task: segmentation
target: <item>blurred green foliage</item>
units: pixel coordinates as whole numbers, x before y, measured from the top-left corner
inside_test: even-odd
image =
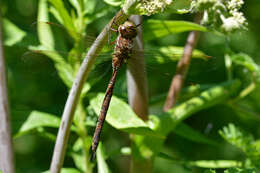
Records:
[[[154,159],[154,172],[162,173],[171,171],[180,173],[193,172],[222,172],[226,167],[225,173],[245,173],[259,171],[259,144],[258,140],[260,135],[259,122],[260,105],[258,101],[259,96],[259,52],[260,38],[258,33],[260,28],[259,15],[260,2],[256,0],[246,0],[242,9],[248,21],[248,30],[235,32],[227,36],[219,33],[211,32],[204,27],[191,23],[194,15],[188,13],[184,14],[175,14],[180,9],[187,6],[187,2],[178,3],[182,8],[172,7],[162,13],[144,18],[144,36],[145,46],[149,52],[146,58],[150,100],[149,111],[151,115],[149,121],[145,122],[138,118],[127,103],[127,86],[123,69],[120,73],[102,136],[102,143],[99,147],[97,154],[97,164],[88,162],[88,151],[105,89],[111,73],[106,73],[99,76],[95,74],[91,75],[85,84],[79,105],[75,114],[63,170],[64,173],[73,173],[85,171],[92,172],[129,172],[129,161],[131,157],[137,160]],[[49,169],[52,153],[61,116],[68,93],[81,62],[89,46],[94,39],[88,36],[96,36],[120,8],[121,1],[113,0],[98,1],[94,0],[71,0],[67,1],[55,0],[24,1],[20,0],[9,1],[3,0],[1,6],[3,18],[3,28],[5,52],[8,74],[8,84],[16,162],[17,173],[32,173],[43,172]],[[203,31],[193,58],[180,102],[176,107],[167,113],[162,113],[162,106],[175,70],[176,62],[181,56],[186,41],[187,33],[191,30]],[[129,140],[129,133],[134,133],[132,149]],[[102,54],[99,58],[102,64],[102,58],[107,55]],[[104,65],[111,67],[110,62]],[[218,169],[209,171],[207,168]],[[112,46],[107,46],[110,51]]]

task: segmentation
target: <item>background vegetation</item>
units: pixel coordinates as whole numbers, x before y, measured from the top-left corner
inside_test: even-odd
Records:
[[[190,24],[172,22],[177,20],[188,21],[193,21],[194,15],[190,13],[180,14],[176,13],[175,7],[150,16],[145,16],[143,25],[146,54],[149,95],[149,110],[150,120],[148,125],[138,118],[127,104],[127,88],[125,70],[121,70],[114,92],[115,96],[108,115],[108,121],[105,125],[102,136],[102,144],[98,153],[97,164],[88,162],[90,144],[100,107],[111,73],[110,55],[106,52],[113,48],[109,44],[98,58],[98,62],[84,87],[75,116],[64,165],[68,172],[128,172],[130,168],[130,161],[132,157],[138,161],[152,160],[154,173],[175,172],[179,173],[213,171],[220,172],[252,172],[260,170],[260,145],[259,140],[260,134],[259,121],[260,105],[258,101],[259,95],[259,60],[260,38],[258,34],[260,27],[260,2],[256,0],[246,0],[241,10],[246,17],[248,25],[246,30],[241,30],[224,35],[211,28],[206,31],[201,34],[197,47],[201,52],[194,56],[185,83],[185,87],[176,108],[167,113],[163,113],[162,109],[181,51],[186,42],[188,31],[195,29],[205,31],[205,28]],[[87,0],[83,9],[77,6],[79,1],[64,1],[63,5],[54,0],[45,1],[25,0],[2,0],[1,8],[3,19],[3,30],[6,65],[8,76],[8,91],[10,104],[12,132],[14,139],[14,145],[17,173],[28,173],[44,172],[49,169],[58,128],[65,103],[74,78],[86,51],[93,39],[87,36],[96,37],[120,8],[120,1],[103,1]],[[132,149],[128,133],[140,134],[133,137]],[[177,53],[175,59],[168,46],[179,46],[172,49]],[[159,24],[160,19],[169,21],[164,27]],[[187,7],[188,1],[177,8]],[[180,31],[168,30],[175,27],[179,27]],[[58,24],[48,24],[42,21],[48,21]],[[171,52],[165,54],[161,48]],[[114,39],[117,35],[113,34],[110,38]],[[124,122],[131,118],[132,122]],[[238,167],[227,170],[231,167]]]

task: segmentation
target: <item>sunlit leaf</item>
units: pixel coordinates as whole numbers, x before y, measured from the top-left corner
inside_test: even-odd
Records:
[[[224,173],[256,173],[256,170],[252,168],[230,168],[226,170],[225,169]],[[216,173],[216,171],[214,170],[207,170],[203,173]]]
[[[257,80],[260,81],[260,68],[258,64],[256,64],[252,57],[249,56],[249,55],[242,53],[238,53],[240,54],[235,54],[230,56],[231,60],[235,63],[243,66],[249,70],[251,72],[253,72]]]
[[[231,96],[233,92],[237,92],[240,86],[240,81],[233,81],[231,82],[227,82],[204,91],[198,96],[190,99],[177,106],[170,110],[166,113],[158,115],[149,115],[150,120],[149,123],[153,125],[152,129],[163,136],[167,136],[176,126],[179,123],[191,116],[195,113],[201,110],[208,108],[217,104],[221,103],[226,100]],[[147,159],[157,155],[160,151],[164,143],[164,139],[159,140],[152,137],[135,135],[134,142],[132,148],[133,157],[137,159],[141,160],[146,158]]]
[[[74,144],[72,150],[73,148],[73,152],[70,153],[71,157],[72,157],[75,164],[77,168],[84,172],[89,169],[86,168],[86,166],[92,166],[91,164],[85,165],[87,164],[82,164],[84,161],[86,159],[83,150],[84,152],[84,148],[82,147],[85,147],[85,149],[89,149],[91,145],[92,139],[90,136],[86,137],[84,143],[85,141],[85,145],[83,145],[83,143],[82,138],[78,138]]]
[[[147,59],[148,62],[149,64],[151,60],[151,63],[155,61],[160,64],[163,64],[171,62],[178,61],[182,57],[184,50],[184,48],[183,47],[173,46],[164,46],[166,47],[162,47],[158,48],[158,53],[155,54],[153,59],[152,60],[148,58]],[[210,58],[210,56],[208,56],[203,52],[199,50],[195,49],[192,54],[192,58],[196,58],[200,59],[209,60]],[[148,54],[149,56],[149,53]]]
[[[120,6],[121,5],[123,1],[121,0],[104,0],[104,2],[112,6]]]
[[[204,168],[212,168],[212,169],[227,168],[240,167],[244,164],[242,162],[234,160],[198,160],[194,161],[184,160],[177,159],[164,153],[159,153],[159,157],[172,161],[175,163],[183,164],[186,165],[199,167]]]
[[[125,131],[131,133],[146,135],[156,135],[149,127],[146,123],[139,118],[133,111],[128,104],[118,98],[114,96],[113,96],[107,113],[106,122],[107,122],[112,126],[117,129]],[[99,114],[104,97],[104,93],[99,93],[95,98],[91,99],[91,100],[90,104],[98,116]]]
[[[52,6],[49,8],[50,13],[56,18],[56,19],[60,24],[64,25],[63,21],[58,11]]]
[[[69,0],[69,1],[73,6],[76,10],[78,14],[78,16],[81,12],[82,7],[79,0]],[[82,5],[83,5],[83,4],[82,3]]]
[[[60,118],[54,115],[42,112],[36,111],[32,111],[29,116],[20,129],[18,133],[18,134],[14,135],[17,137],[29,132],[30,131],[39,127],[49,127],[58,128],[60,124]]]
[[[105,156],[103,148],[102,143],[100,143],[98,148],[97,151],[97,159],[98,169],[98,173],[108,173],[110,172],[107,164],[105,160]]]
[[[60,173],[81,173],[81,172],[74,168],[62,168]],[[41,172],[44,173],[50,173],[50,171],[43,171],[45,172]]]
[[[156,39],[169,35],[183,32],[190,31],[199,31],[206,32],[207,30],[206,28],[202,26],[191,22],[183,21],[158,20],[150,19],[151,20],[147,20],[144,24],[144,40],[151,40]]]
[[[59,0],[48,0],[55,8],[58,12],[60,17],[61,17],[64,25],[67,30],[71,36],[72,37],[75,39],[79,38],[78,37],[77,30],[79,28],[76,28],[67,10],[64,5],[63,1]]]
[[[84,0],[84,14],[93,14],[95,10],[96,6],[96,4],[99,2],[95,0]]]
[[[37,25],[37,32],[39,40],[41,44],[42,45],[49,48],[49,49],[54,50],[55,43],[54,42],[54,36],[51,30],[51,29],[50,25],[45,25],[43,26]],[[46,22],[49,21],[48,10],[47,0],[40,0],[39,3],[39,7],[38,5],[39,10],[38,11],[38,15],[37,19],[38,21],[42,21]],[[47,43],[43,40],[48,40],[48,43]]]
[[[252,168],[231,168],[229,169],[224,171],[224,173],[256,173],[256,170]]]
[[[242,166],[242,162],[233,160],[199,160],[197,161],[190,161],[189,164],[193,166],[205,168],[215,168],[213,169],[219,168],[223,168],[238,167]]]
[[[7,19],[4,18],[2,22],[3,22],[2,28],[3,27],[4,38],[3,42],[5,46],[12,46],[21,41],[22,41],[22,40],[26,35],[26,33],[24,31],[17,27],[17,26]]]

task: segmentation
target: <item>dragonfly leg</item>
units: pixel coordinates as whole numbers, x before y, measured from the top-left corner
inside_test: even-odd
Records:
[[[111,27],[113,26],[111,26],[108,32],[108,44],[111,45],[115,43],[115,42],[114,40],[111,44],[111,36],[110,31],[112,31],[118,33],[118,30],[113,28]],[[114,21],[113,20],[113,22],[114,22]]]
[[[142,22],[138,24],[137,23],[136,28],[140,26],[141,24],[142,26]]]

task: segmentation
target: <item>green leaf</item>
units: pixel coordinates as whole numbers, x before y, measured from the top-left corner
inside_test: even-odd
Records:
[[[159,157],[172,161],[179,164],[183,164],[186,165],[199,167],[204,168],[215,168],[213,169],[225,168],[240,167],[244,164],[242,162],[234,160],[202,160],[190,161],[177,159],[164,153],[159,153]]]
[[[166,8],[166,12],[171,13],[183,14],[188,13],[191,11],[190,8],[190,4],[191,4],[189,0],[174,0],[174,1],[167,10]]]
[[[215,168],[213,169],[222,168],[238,167],[242,166],[242,162],[233,160],[200,160],[196,161],[191,161],[188,163],[192,166],[194,166],[204,168]]]
[[[89,135],[87,138],[86,136],[84,143],[85,143],[83,146],[83,140],[80,138],[77,139],[73,146],[73,152],[70,153],[71,157],[72,157],[75,164],[77,168],[81,170],[83,172],[87,172],[85,171],[90,169],[85,166],[91,166],[89,167],[93,166],[91,164],[85,165],[87,164],[83,164],[81,163],[85,163],[85,159],[89,159],[84,157],[84,152],[83,154],[84,149],[83,147],[85,147],[87,149],[89,149],[91,146],[92,139]]]
[[[77,29],[79,28],[76,28],[72,20],[72,19],[64,5],[63,1],[59,0],[47,0],[52,4],[59,14],[59,15],[62,19],[64,25],[68,32],[71,36],[73,38],[77,40],[78,38]]]
[[[204,171],[204,173],[216,173],[216,171],[211,169]]]
[[[83,5],[82,7],[83,4],[81,5],[79,0],[69,0],[69,1],[73,6],[76,10],[79,16],[80,12],[81,14],[81,9],[84,10],[82,9]]]
[[[58,11],[52,6],[49,8],[49,11],[56,19],[60,24],[64,25],[63,21]]]
[[[249,70],[253,72],[255,71],[259,71],[259,66],[254,62],[253,58],[248,55],[243,53],[238,53],[240,54],[235,54],[230,57],[232,60],[232,61],[236,63],[244,66],[245,67]]]
[[[145,135],[156,135],[149,127],[149,126],[136,115],[130,107],[130,106],[120,99],[114,96],[113,96],[107,113],[106,122],[107,122],[112,126],[117,129],[120,130],[130,133]],[[94,110],[97,115],[99,115],[99,114],[104,97],[104,93],[99,93],[95,98],[91,99],[90,104]]]
[[[74,80],[74,71],[70,64],[67,63],[61,55],[60,55],[55,51],[51,51],[47,49],[43,46],[34,47],[30,46],[29,49],[34,51],[34,50],[38,52],[36,53],[40,53],[43,54],[47,56],[53,60],[56,68],[60,77],[64,83],[65,83],[68,88],[71,88],[72,85]],[[84,90],[85,92],[89,90],[90,88],[90,86],[86,86],[86,87]]]
[[[240,168],[231,168],[229,169],[224,171],[224,173],[256,173],[256,170],[252,168],[245,169],[244,167],[244,169]]]
[[[4,38],[3,42],[5,46],[12,46],[18,43],[23,40],[23,39],[26,35],[26,32],[25,32],[19,28],[17,26],[7,19],[3,18],[3,25],[2,23],[3,31]]]
[[[181,59],[182,55],[183,55],[184,49],[183,47],[173,46],[164,46],[166,47],[162,47],[158,48],[159,53],[154,56],[154,58],[147,58],[147,63],[152,63],[155,61],[160,64],[165,64],[173,61],[177,61]],[[192,54],[192,58],[200,59],[209,60],[210,57],[208,56],[203,52],[199,50],[195,49]]]
[[[179,123],[174,130],[174,133],[187,139],[194,142],[200,143],[207,144],[215,146],[218,146],[218,143],[210,139],[209,139],[199,132],[193,129],[184,123]]]
[[[249,144],[250,146],[254,141],[254,139],[252,135],[245,132],[238,128],[233,124],[229,124],[228,126],[224,127],[223,126],[223,130],[220,130],[219,133],[226,141],[240,148],[244,151],[246,151]]]
[[[239,80],[233,80],[235,81],[226,82],[220,85],[211,88],[203,92],[197,97],[191,98],[191,99],[187,101],[168,111],[171,115],[171,119],[172,119],[178,123],[182,121],[194,113],[198,111],[212,106],[222,102],[228,98],[233,94],[237,92],[241,84]]]
[[[243,66],[249,70],[250,72],[254,73],[255,77],[259,82],[260,80],[260,69],[259,65],[254,62],[253,58],[248,55],[243,53],[238,53],[240,54],[235,54],[230,56],[231,60],[235,63]]]
[[[96,4],[99,2],[95,0],[84,0],[84,14],[93,14],[96,8]]]
[[[19,131],[15,136],[16,137],[23,135],[29,132],[30,131],[40,127],[51,127],[58,128],[60,124],[60,118],[54,115],[42,112],[36,111],[32,111],[29,116],[22,126]]]
[[[104,0],[104,2],[112,6],[119,6],[124,2],[121,0]]]
[[[220,130],[219,133],[226,141],[242,150],[247,156],[248,158],[252,163],[255,167],[260,168],[260,141],[258,140],[254,140],[254,139],[252,135],[240,129],[233,124],[229,124],[227,127],[223,127],[223,130]]]
[[[103,148],[102,143],[100,143],[98,148],[97,151],[97,159],[98,169],[98,173],[108,173],[110,172],[108,166],[105,161],[105,156]]]
[[[61,171],[61,173],[81,173],[81,172],[74,168],[62,168]],[[45,172],[41,172],[44,173],[50,173],[50,171],[43,171]]]
[[[86,170],[86,164],[83,164],[85,159],[83,155],[78,153],[72,153],[70,154],[73,160],[76,167],[81,170],[84,171]]]
[[[47,131],[42,127],[38,127],[37,129],[36,127],[37,135],[47,139],[53,142],[57,141],[56,140],[56,135],[53,134],[48,132],[49,131]]]
[[[153,115],[149,116],[149,123],[153,125],[153,130],[159,134],[163,136],[167,136],[176,126],[176,125],[189,117],[195,113],[201,110],[208,108],[217,104],[222,103],[228,99],[233,94],[237,92],[240,87],[240,81],[236,80],[237,81],[227,82],[222,84],[211,88],[203,92],[198,96],[192,98],[170,110],[169,112],[159,115]],[[157,139],[151,136],[144,136],[134,135],[134,142],[132,146],[132,154],[134,158],[141,161],[152,157],[157,155],[160,151],[163,145],[165,139]]]
[[[37,25],[37,32],[40,43],[45,47],[47,47],[51,50],[54,50],[55,44],[54,40],[54,36],[51,30],[51,29],[50,25],[46,25],[42,26],[41,25]],[[43,22],[47,22],[49,21],[48,10],[47,0],[40,0],[39,3],[38,10],[38,14],[37,21]],[[43,40],[48,40],[48,43],[47,43]]]
[[[163,20],[159,20],[149,19],[151,20],[147,20],[144,24],[144,39],[147,40],[151,40],[160,38],[168,35],[173,34],[189,31],[199,31],[206,32],[207,30],[206,28],[200,25],[191,22],[183,21]]]

